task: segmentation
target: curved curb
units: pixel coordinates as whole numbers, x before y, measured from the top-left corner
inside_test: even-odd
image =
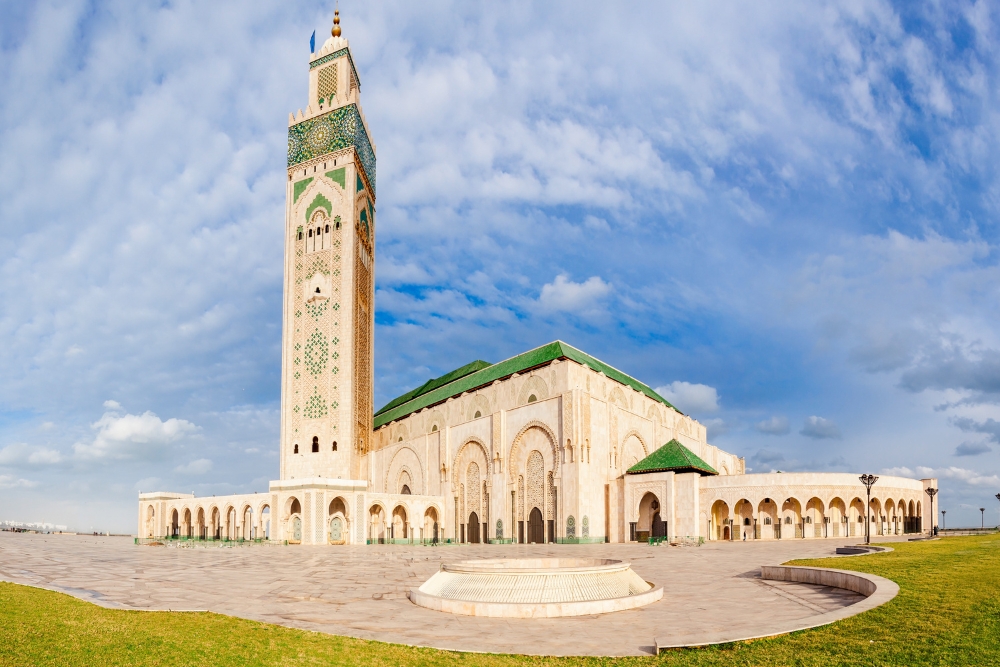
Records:
[[[738,642],[777,636],[797,631],[820,627],[861,613],[879,606],[893,599],[899,592],[899,586],[891,580],[873,574],[828,568],[777,565],[773,566],[761,566],[761,579],[768,580],[796,582],[841,588],[865,595],[865,599],[846,607],[796,621],[782,627],[775,626],[749,636],[727,636],[722,633],[710,635],[693,642],[671,642],[670,638],[655,638],[654,642],[656,654],[665,649],[707,646],[717,644]]]
[[[437,611],[480,617],[507,618],[550,618],[600,614],[637,608],[660,600],[663,596],[663,586],[655,586],[649,590],[639,594],[616,598],[571,602],[530,604],[477,602],[456,600],[427,594],[417,589],[410,589],[409,600],[416,605]]]

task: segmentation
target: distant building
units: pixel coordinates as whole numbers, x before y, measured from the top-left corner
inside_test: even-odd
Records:
[[[821,473],[745,474],[744,460],[708,444],[704,426],[676,409],[647,385],[559,340],[493,365],[479,360],[429,382],[373,411],[374,264],[376,229],[376,149],[360,105],[360,80],[336,17],[332,37],[310,58],[308,107],[289,117],[286,204],[280,472],[267,493],[205,498],[176,493],[144,493],[139,496],[138,534],[143,538],[266,539],[307,544],[359,544],[390,541],[527,542],[624,542],[656,537],[675,539],[785,539],[864,535],[865,495],[856,475]],[[932,524],[923,489],[937,481],[883,477],[873,490],[870,513],[874,535],[920,532]]]

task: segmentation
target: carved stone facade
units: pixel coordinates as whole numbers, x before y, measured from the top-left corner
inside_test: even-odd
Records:
[[[375,242],[375,147],[360,105],[360,83],[346,38],[331,37],[310,59],[308,106],[289,118],[279,475],[266,493],[203,499],[171,492],[140,495],[137,533],[144,538],[254,539],[331,544],[426,540],[617,542],[661,534],[672,539],[780,539],[851,536],[866,513],[857,477],[833,474],[746,475],[743,459],[708,444],[705,426],[678,411],[645,384],[559,341],[494,365],[480,363],[413,398],[404,397],[373,413],[373,357]],[[882,478],[867,514],[881,532],[914,532],[934,525],[922,490],[937,481]],[[712,469],[702,473],[679,470],[629,474],[628,469],[673,440]]]

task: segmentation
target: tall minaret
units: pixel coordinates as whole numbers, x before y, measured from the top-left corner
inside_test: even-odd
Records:
[[[280,463],[280,479],[327,478],[366,479],[365,456],[371,443],[373,406],[373,306],[375,219],[375,148],[359,103],[359,81],[347,40],[341,36],[339,10],[335,14],[331,37],[309,59],[309,99],[305,110],[289,116],[286,209]]]

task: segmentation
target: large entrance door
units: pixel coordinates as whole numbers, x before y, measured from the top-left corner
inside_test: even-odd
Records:
[[[293,541],[300,542],[302,538],[302,524],[301,519],[298,515],[293,518]]]
[[[469,515],[468,532],[468,541],[471,543],[480,543],[480,529],[479,520],[477,514],[474,512]]]
[[[335,542],[341,542],[344,540],[343,533],[343,520],[339,517],[332,517],[330,524],[330,541]]]
[[[658,511],[653,514],[651,525],[651,529],[652,537],[659,538],[665,537],[666,535],[665,523],[662,521],[660,513]]]
[[[544,543],[544,532],[542,514],[537,507],[530,512],[528,524],[528,543]]]

